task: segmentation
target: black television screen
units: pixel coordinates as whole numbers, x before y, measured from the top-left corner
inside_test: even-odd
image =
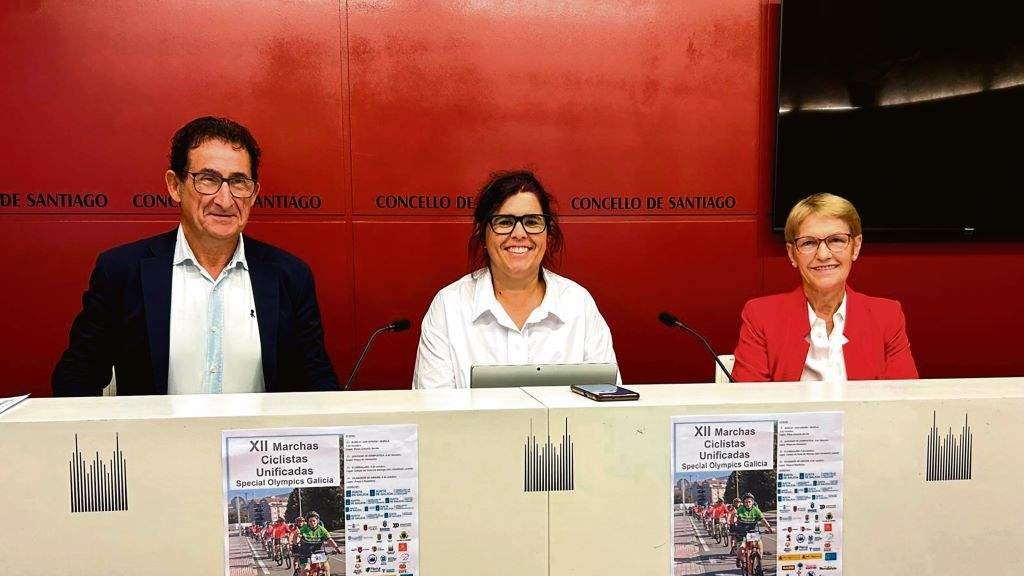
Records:
[[[859,210],[867,234],[893,238],[1000,238],[1024,236],[1024,65],[1024,10],[1019,2],[980,0],[958,3],[914,0],[784,0],[781,15],[777,136],[772,213],[773,230],[782,231],[788,211],[800,199],[815,192],[829,192],[849,198]]]

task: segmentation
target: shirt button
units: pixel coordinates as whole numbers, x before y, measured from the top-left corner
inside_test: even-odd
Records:
[[[210,370],[211,373],[216,373],[217,371],[217,366],[215,365],[211,365]]]
[[[218,327],[216,326],[212,326],[210,331],[216,333],[218,331]]]

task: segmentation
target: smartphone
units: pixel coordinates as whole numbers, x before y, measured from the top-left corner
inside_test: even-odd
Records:
[[[572,385],[571,390],[575,393],[599,402],[614,401],[623,401],[638,400],[640,395],[636,392],[613,384],[584,384],[582,385]]]

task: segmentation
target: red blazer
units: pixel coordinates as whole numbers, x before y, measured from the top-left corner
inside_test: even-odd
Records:
[[[739,340],[735,352],[733,375],[736,381],[800,381],[809,347],[808,337],[810,330],[806,297],[801,287],[791,292],[752,299],[744,306]],[[843,349],[848,380],[895,379],[918,379],[918,375],[905,328],[905,319],[900,303],[894,300],[865,296],[847,286],[846,318],[843,335],[849,340]]]

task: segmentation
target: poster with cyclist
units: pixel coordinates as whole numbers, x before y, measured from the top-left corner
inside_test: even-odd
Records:
[[[379,575],[418,574],[418,484],[417,427],[413,425],[376,425],[343,427],[231,430],[223,431],[225,546],[225,575],[250,574],[285,576]]]
[[[672,466],[671,525],[673,544],[670,573],[675,576],[699,574],[769,576],[841,576],[842,532],[843,414],[835,412],[815,413],[682,416],[672,418]]]

